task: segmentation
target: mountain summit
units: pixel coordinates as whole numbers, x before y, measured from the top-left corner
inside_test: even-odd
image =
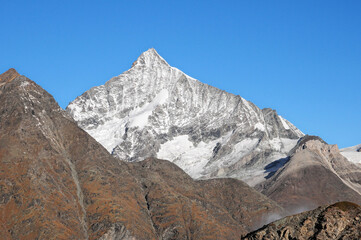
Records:
[[[133,63],[132,67],[146,65],[144,66],[150,67],[154,65],[165,64],[163,65],[169,66],[169,65],[157,52],[153,47],[145,52],[142,53],[137,60]]]
[[[9,82],[13,80],[17,77],[21,75],[13,68],[10,68],[10,69],[0,75],[0,84],[3,84]]]
[[[270,171],[274,171],[278,168],[264,169],[268,164],[287,156],[288,151],[294,147],[303,133],[294,126],[271,109],[261,109],[243,98],[208,85],[188,76],[176,68],[172,67],[153,49],[149,49],[140,56],[134,63],[131,69],[118,76],[111,79],[103,85],[90,89],[70,103],[67,110],[77,122],[79,126],[85,130],[104,146],[108,151],[122,160],[131,161],[138,161],[148,157],[155,157],[172,161],[179,166],[194,178],[234,177],[242,179],[252,185],[264,180]]]

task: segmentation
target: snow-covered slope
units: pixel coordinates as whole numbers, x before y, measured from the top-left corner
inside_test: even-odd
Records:
[[[361,164],[361,144],[357,145],[352,147],[344,148],[340,150],[341,154],[345,157],[350,161],[354,163],[356,163]]]
[[[67,111],[72,115],[79,125],[97,140],[110,152],[121,159],[128,161],[138,161],[150,156],[166,159],[175,163],[195,178],[228,177],[240,178],[253,185],[261,181],[266,174],[265,166],[274,161],[286,157],[288,152],[296,143],[303,133],[273,110],[269,109],[260,109],[252,103],[239,96],[234,95],[200,82],[168,64],[154,49],[149,49],[140,56],[133,64],[131,69],[118,76],[113,78],[101,86],[94,87],[77,98],[67,107]]]

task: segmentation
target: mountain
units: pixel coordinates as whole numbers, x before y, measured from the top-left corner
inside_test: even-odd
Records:
[[[86,131],[105,147],[108,151],[119,158],[130,162],[142,160],[147,157],[155,157],[169,160],[185,170],[191,177],[196,178],[232,177],[241,179],[252,185],[262,182],[268,173],[263,168],[272,162],[286,157],[288,152],[295,146],[299,138],[303,136],[302,132],[271,109],[260,109],[252,103],[239,96],[234,95],[200,82],[168,64],[154,49],[149,49],[137,59],[129,70],[100,86],[90,89],[70,103],[66,110],[77,121],[78,125]],[[280,166],[267,170],[274,171]]]
[[[149,223],[149,217],[146,210],[146,204],[140,188],[125,166],[114,160],[103,147],[77,126],[68,114],[62,110],[51,96],[32,81],[23,76],[6,77],[6,82],[1,81],[0,92],[0,159],[0,186],[1,192],[0,201],[0,235],[5,239],[92,239],[99,238],[112,229],[127,235],[131,232],[143,233],[141,237],[146,238],[154,235],[153,227]],[[11,69],[4,75],[14,76]],[[140,224],[131,224],[135,222]]]
[[[35,83],[12,69],[0,76],[0,163],[0,235],[2,239],[184,239],[236,239],[260,226],[270,214],[283,214],[283,209],[273,201],[236,179],[220,179],[196,181],[191,178],[173,163],[152,158],[141,162],[127,163],[114,158],[103,147],[84,131],[78,127],[74,120],[63,110],[58,105],[51,95]]]
[[[361,168],[349,161],[341,155],[337,145],[329,145],[320,138],[315,136],[304,136],[298,143],[291,152],[286,164],[275,173],[268,176],[266,181],[256,186],[258,190],[277,202],[282,206],[292,212],[298,212],[316,207],[322,205],[331,204],[340,201],[350,201],[361,205]]]
[[[357,145],[352,147],[344,148],[340,150],[341,154],[345,157],[350,161],[357,164],[361,164],[361,144]]]
[[[324,239],[343,240],[347,239],[352,240],[361,239],[361,207],[355,204],[348,202],[341,202],[328,206],[320,207],[311,211],[287,217],[267,225],[256,231],[249,234],[241,239],[248,240],[272,239],[276,240],[307,239]]]

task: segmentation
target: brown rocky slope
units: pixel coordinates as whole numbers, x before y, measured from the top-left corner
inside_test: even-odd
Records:
[[[255,187],[267,196],[279,203],[283,207],[292,212],[300,212],[300,210],[308,210],[316,207],[322,205],[332,204],[341,201],[350,201],[361,205],[361,168],[350,162],[344,157],[340,153],[337,145],[329,145],[318,137],[310,136],[306,136],[300,140],[296,147],[291,152],[288,162],[273,175],[268,178],[265,182]]]
[[[348,202],[340,202],[330,206],[320,207],[314,210],[287,217],[267,225],[258,230],[248,234],[247,236],[242,239],[247,240],[260,240],[271,239],[275,240],[308,239],[329,239],[336,240],[340,239],[347,240],[354,240],[361,239],[361,207],[355,204]]]
[[[131,171],[141,183],[143,188],[152,220],[156,229],[159,234],[167,235],[169,230],[176,228],[177,240],[182,236],[187,236],[186,239],[197,239],[208,238],[222,239],[222,236],[226,236],[225,231],[231,232],[235,229],[241,230],[246,233],[251,229],[255,229],[261,226],[270,212],[282,214],[282,210],[267,198],[241,181],[234,179],[223,179],[203,180],[195,181],[176,165],[168,161],[150,158],[143,161],[129,164]],[[218,219],[222,219],[222,224],[218,228],[214,228],[213,222]],[[207,224],[201,219],[207,219]],[[232,238],[237,238],[235,234]]]
[[[262,216],[276,212],[279,213],[283,210],[275,203],[238,180],[224,179],[195,182],[176,166],[168,162],[152,159],[133,164],[127,164],[115,159],[99,144],[78,126],[57,104],[52,96],[32,81],[9,70],[0,77],[0,153],[0,234],[3,239],[236,239],[257,226]]]

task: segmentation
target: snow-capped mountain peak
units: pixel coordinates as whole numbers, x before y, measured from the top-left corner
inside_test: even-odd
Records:
[[[169,66],[169,65],[157,52],[154,48],[151,48],[144,52],[143,52],[133,64],[132,67],[144,67],[142,66],[150,67],[161,64],[164,65]]]
[[[194,178],[225,177],[237,177],[247,181],[251,184],[262,181],[263,177],[268,174],[265,166],[273,161],[283,158],[303,134],[294,126],[271,109],[260,109],[252,103],[239,96],[229,93],[203,83],[188,76],[181,71],[171,66],[153,49],[149,49],[140,56],[129,70],[98,87],[94,87],[77,98],[67,107],[67,111],[72,115],[79,125],[97,140],[113,154],[121,159],[129,161],[138,161],[151,156],[170,160],[182,168]]]

